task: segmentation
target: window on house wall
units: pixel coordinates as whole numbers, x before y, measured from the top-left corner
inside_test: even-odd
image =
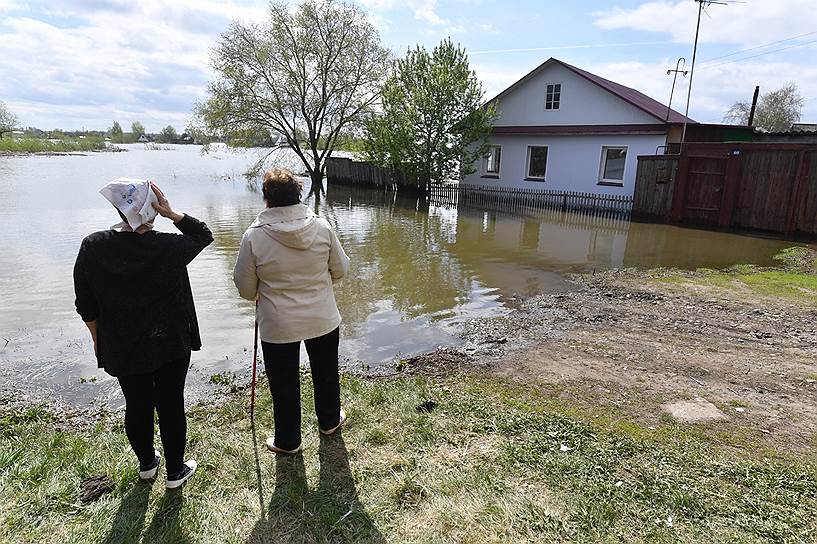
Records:
[[[599,184],[618,185],[623,185],[625,166],[626,162],[627,150],[627,146],[604,146],[602,148]]]
[[[498,177],[500,173],[501,155],[501,146],[489,146],[488,152],[483,160],[483,176],[494,177]]]
[[[545,109],[547,111],[558,110],[560,106],[561,88],[561,84],[546,84]]]
[[[548,151],[548,147],[544,146],[528,146],[527,160],[526,179],[533,181],[545,181]]]

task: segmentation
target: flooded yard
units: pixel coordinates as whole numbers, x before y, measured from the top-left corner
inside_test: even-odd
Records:
[[[558,293],[572,290],[567,274],[625,267],[721,268],[737,263],[770,264],[772,256],[789,244],[776,240],[580,216],[576,214],[546,211],[517,215],[481,209],[432,206],[395,194],[331,186],[319,203],[310,198],[307,203],[334,226],[353,263],[349,275],[337,289],[339,307],[343,317],[341,355],[352,364],[374,365],[460,342],[459,331],[472,318],[503,316],[517,300],[541,293]],[[235,153],[220,149],[203,155],[199,146],[182,146],[153,151],[134,144],[126,153],[55,157],[0,158],[0,289],[2,304],[0,328],[0,388],[81,405],[92,403],[120,405],[117,383],[97,369],[87,331],[74,310],[72,276],[73,261],[83,236],[118,222],[115,213],[97,191],[106,181],[119,176],[151,178],[163,188],[175,208],[206,221],[216,239],[189,267],[204,346],[193,358],[190,389],[206,393],[211,375],[222,373],[248,374],[251,365],[253,305],[240,299],[232,283],[232,270],[241,235],[262,207],[261,196],[248,185],[242,174],[259,155],[254,149]],[[158,219],[157,229],[174,231],[169,221]]]

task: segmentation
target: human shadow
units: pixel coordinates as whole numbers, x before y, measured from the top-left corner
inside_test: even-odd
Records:
[[[148,504],[153,482],[139,480],[135,485],[122,499],[118,510],[115,516],[108,533],[101,544],[117,544],[138,542],[142,530],[144,526]]]
[[[320,467],[318,488],[314,494],[317,500],[333,506],[334,514],[328,521],[333,521],[327,528],[327,540],[334,542],[352,542],[385,543],[386,541],[378,529],[360,501],[349,461],[349,455],[342,436],[342,430],[330,436],[320,435],[319,456]]]
[[[142,542],[147,543],[163,543],[184,544],[192,542],[180,523],[181,511],[184,504],[183,488],[172,490],[167,490],[159,503],[152,520],[144,534]]]
[[[321,436],[319,451],[320,470],[318,487],[310,492],[307,481],[303,455],[299,453],[291,456],[276,455],[276,480],[275,489],[270,499],[266,516],[257,522],[247,542],[257,544],[288,542],[347,542],[380,544],[386,542],[359,500],[349,462],[348,454],[342,436],[338,433],[331,437]]]

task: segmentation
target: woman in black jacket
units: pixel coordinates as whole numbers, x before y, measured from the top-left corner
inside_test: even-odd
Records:
[[[166,459],[167,488],[178,488],[192,476],[197,466],[195,460],[183,461],[186,438],[186,418],[184,408],[184,387],[191,352],[201,348],[198,325],[186,266],[214,239],[204,222],[174,211],[161,190],[150,182],[123,179],[101,191],[116,207],[124,221],[112,229],[93,233],[83,240],[73,269],[77,311],[90,330],[99,367],[118,379],[126,401],[125,426],[129,441],[139,460],[139,477],[146,480],[154,478],[158,471],[160,456],[153,446],[154,407],[158,413],[161,439]],[[182,234],[161,233],[152,230],[152,218],[157,213],[173,221]],[[142,219],[126,206],[142,194]],[[111,188],[128,203],[115,201],[110,195]],[[147,215],[151,219],[140,224]]]

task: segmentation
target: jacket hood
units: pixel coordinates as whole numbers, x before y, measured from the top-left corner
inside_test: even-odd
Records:
[[[297,204],[290,206],[267,208],[260,213],[249,228],[259,228],[269,236],[283,245],[296,249],[305,249],[311,246],[314,241],[318,231],[317,217],[308,207],[302,204]]]

